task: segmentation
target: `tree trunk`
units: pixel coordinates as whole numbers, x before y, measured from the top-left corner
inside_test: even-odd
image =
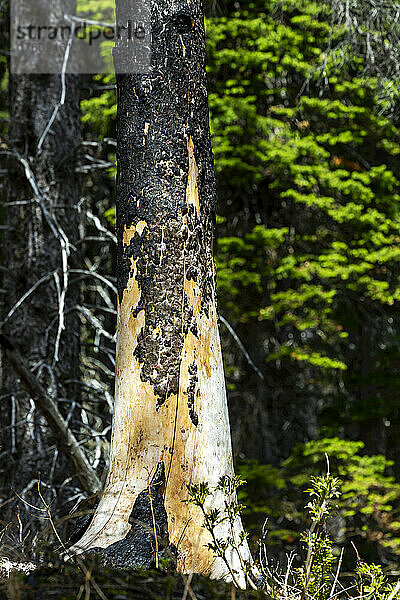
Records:
[[[74,309],[79,300],[79,287],[71,285],[67,270],[76,259],[74,245],[79,237],[79,214],[76,206],[80,197],[80,183],[75,171],[80,140],[79,84],[77,76],[66,76],[66,99],[40,148],[39,141],[61,96],[61,75],[10,75],[10,96],[9,179],[5,219],[6,229],[3,240],[3,260],[8,269],[4,274],[2,312],[3,329],[21,352],[38,379],[54,399],[78,400],[80,321]],[[37,473],[41,472],[44,494],[53,501],[56,490],[66,477],[74,474],[69,464],[56,449],[55,441],[46,423],[3,355],[1,418],[1,448],[7,459],[2,461],[2,492],[7,499],[14,490],[28,499],[30,489],[35,492]],[[70,0],[67,7],[63,1],[57,9],[72,13],[74,1]],[[16,512],[13,504],[8,504],[6,519]],[[20,306],[15,304],[29,292]]]
[[[217,321],[213,243],[216,195],[209,127],[203,14],[199,0],[173,5],[160,0],[152,6],[152,65],[149,75],[118,74],[118,175],[117,179],[118,301],[117,356],[115,403],[109,473],[102,499],[87,532],[78,545],[81,551],[100,546],[103,554],[115,564],[145,563],[146,552],[154,557],[156,544],[152,535],[146,551],[136,523],[141,522],[157,532],[165,510],[169,541],[176,549],[178,569],[184,572],[197,572],[217,577],[229,576],[221,558],[216,559],[206,545],[211,539],[203,527],[200,509],[189,503],[187,485],[206,482],[213,487],[223,475],[233,475],[231,442],[220,341]],[[214,493],[206,508],[223,510],[224,500],[222,493]],[[241,570],[237,552],[227,550],[227,559],[234,569]],[[226,540],[232,533],[228,523],[217,528],[217,537]],[[149,522],[149,503],[153,511],[151,495],[156,498],[159,511]],[[248,546],[245,542],[240,549],[244,560],[249,560]],[[237,539],[243,527],[237,518],[234,535]],[[129,540],[131,550],[124,555]]]

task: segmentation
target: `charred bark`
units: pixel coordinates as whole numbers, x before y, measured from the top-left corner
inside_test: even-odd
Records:
[[[109,473],[102,499],[89,528],[75,550],[103,548],[103,556],[114,554],[129,539],[136,544],[129,520],[132,510],[145,524],[148,516],[152,477],[160,464],[164,473],[162,500],[167,517],[168,543],[175,548],[178,569],[184,572],[194,571],[218,577],[229,576],[221,559],[216,559],[206,545],[210,540],[202,525],[200,509],[184,502],[188,499],[187,485],[205,482],[216,484],[221,476],[234,474],[222,359],[217,321],[213,245],[216,192],[210,138],[205,60],[204,20],[200,0],[190,0],[182,4],[159,0],[151,4],[152,48],[151,71],[147,74],[118,74],[117,223],[118,249],[118,326],[115,404]],[[223,510],[223,494],[214,494],[208,507]],[[241,570],[238,553],[227,551],[228,559],[234,569]],[[217,536],[225,540],[232,534],[229,525],[221,525]],[[157,534],[149,547],[154,561]],[[244,560],[250,559],[246,543],[241,547]],[[237,520],[233,536],[239,537],[241,522]],[[148,564],[148,550],[142,549],[143,564]],[[137,503],[140,497],[143,503],[139,511]]]
[[[80,289],[65,279],[66,271],[75,262],[74,247],[79,235],[78,228],[80,218],[76,206],[80,197],[80,182],[75,171],[80,140],[79,82],[77,76],[66,75],[66,99],[40,148],[39,143],[61,94],[61,75],[10,75],[10,97],[9,178],[5,211],[5,231],[2,250],[4,264],[7,268],[3,278],[4,298],[1,309],[5,332],[21,352],[35,375],[53,398],[77,400],[79,392],[74,381],[79,380],[79,319],[74,309],[79,300]],[[55,456],[55,440],[44,419],[37,410],[3,354],[1,418],[1,444],[3,455],[7,454],[7,460],[2,460],[2,495],[9,498],[13,489],[20,493],[34,481],[39,470],[44,482],[55,490],[67,476],[73,475],[73,470],[61,453]],[[73,14],[74,1],[52,3],[52,7],[61,14],[63,10]],[[37,284],[37,286],[21,305],[14,310],[16,303]],[[5,519],[11,518],[16,511],[12,504],[8,504]],[[28,10],[30,6],[22,4],[21,10]]]

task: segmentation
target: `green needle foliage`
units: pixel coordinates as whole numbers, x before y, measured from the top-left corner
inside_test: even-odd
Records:
[[[241,380],[235,355],[227,365],[230,387],[239,396],[249,394],[269,398],[268,422],[279,431],[286,420],[309,407],[324,436],[345,435],[364,440],[369,453],[386,453],[397,462],[399,358],[398,316],[400,235],[398,161],[400,151],[398,126],[385,115],[380,81],[365,70],[365,57],[351,50],[343,23],[336,24],[328,4],[309,0],[235,4],[230,17],[211,17],[207,29],[209,53],[210,105],[219,199],[217,268],[221,311],[246,341],[268,381],[264,394],[251,392],[248,375]],[[304,441],[309,435],[306,417],[298,430],[275,440],[275,461],[290,453],[291,442]]]

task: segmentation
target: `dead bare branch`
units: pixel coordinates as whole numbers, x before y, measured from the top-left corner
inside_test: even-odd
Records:
[[[63,417],[59,411],[54,401],[46,392],[42,386],[26,365],[22,357],[7,337],[1,334],[0,337],[0,344],[3,348],[8,361],[20,379],[22,383],[34,400],[38,409],[46,419],[48,424],[54,435],[59,447],[74,464],[77,476],[84,490],[91,494],[98,492],[101,488],[101,483],[88,461],[75,437],[72,433]]]

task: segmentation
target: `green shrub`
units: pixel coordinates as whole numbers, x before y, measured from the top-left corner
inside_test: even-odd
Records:
[[[328,454],[331,470],[340,476],[342,493],[335,514],[330,523],[334,541],[339,544],[346,538],[356,544],[364,557],[374,561],[378,555],[394,565],[400,550],[400,486],[387,472],[393,464],[381,455],[370,456],[362,454],[364,446],[362,442],[348,441],[337,438],[327,438],[298,445],[289,458],[282,462],[279,469],[252,461],[240,462],[237,469],[248,485],[239,492],[239,499],[247,507],[244,513],[248,520],[250,530],[253,534],[265,515],[269,518],[270,542],[274,547],[276,554],[294,547],[300,543],[300,533],[305,524],[302,489],[307,486],[311,476],[315,476],[322,471]]]
[[[244,565],[249,587],[255,589],[259,587],[261,580],[265,596],[271,600],[329,600],[335,598],[366,600],[394,600],[400,598],[400,581],[390,582],[381,565],[369,564],[361,559],[356,548],[357,559],[351,577],[342,575],[344,549],[338,552],[329,532],[329,521],[340,507],[341,502],[346,501],[342,492],[344,485],[339,478],[330,475],[328,462],[328,471],[325,476],[310,476],[310,487],[305,491],[308,495],[308,502],[301,513],[307,525],[300,533],[300,540],[303,551],[300,555],[300,566],[295,566],[293,554],[287,556],[283,566],[270,561],[268,553],[269,540],[267,535],[260,543],[259,562]],[[204,518],[203,526],[210,534],[209,547],[215,555],[224,559],[234,581],[237,574],[233,572],[226,558],[226,551],[233,548],[240,556],[241,540],[236,542],[233,536],[226,540],[219,540],[215,533],[215,529],[221,522],[228,520],[233,524],[237,516],[243,512],[243,507],[236,499],[236,490],[245,483],[240,477],[223,477],[213,491],[206,483],[189,486],[189,501],[201,508]],[[206,510],[206,498],[216,490],[225,494],[225,510]]]

